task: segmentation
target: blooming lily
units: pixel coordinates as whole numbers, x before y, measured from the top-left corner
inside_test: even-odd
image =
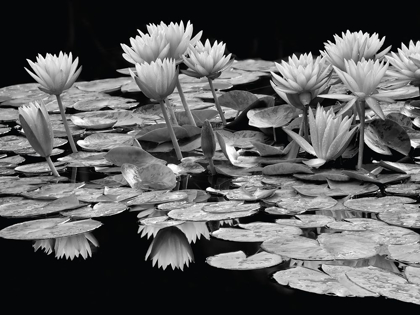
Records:
[[[321,92],[326,90],[329,83],[332,71],[331,65],[325,65],[320,56],[314,59],[311,53],[307,54],[303,54],[298,58],[294,53],[287,62],[283,60],[281,64],[274,62],[281,76],[271,72],[272,78],[271,85],[277,94],[288,103],[298,108],[303,110],[303,133],[306,139],[308,135],[307,124],[308,106],[317,96]]]
[[[160,102],[162,112],[169,131],[172,142],[178,159],[182,159],[182,154],[170,120],[164,104],[166,98],[174,91],[176,83],[178,79],[178,69],[177,71],[175,60],[165,58],[164,60],[158,59],[149,63],[136,64],[136,74],[130,69],[130,73],[141,90],[147,97],[154,99]]]
[[[82,256],[85,259],[92,256],[91,244],[98,248],[99,245],[95,237],[89,232],[84,233],[70,236],[51,239],[37,240],[33,245],[35,252],[40,248],[44,250],[48,255],[52,253],[54,248],[55,255],[56,259],[66,257],[66,259],[70,258],[72,261],[76,257]]]
[[[39,155],[45,158],[54,176],[60,176],[50,158],[53,148],[54,135],[52,126],[49,115],[42,100],[40,103],[36,102],[30,102],[29,105],[23,105],[19,107],[19,120],[26,137],[33,148]]]
[[[62,119],[67,135],[73,153],[78,152],[68,125],[64,107],[61,100],[61,94],[72,86],[80,74],[82,67],[80,67],[76,70],[78,63],[78,57],[73,62],[72,54],[67,55],[67,54],[60,52],[58,56],[49,54],[47,53],[45,58],[38,54],[37,63],[27,60],[32,69],[34,70],[35,74],[30,71],[26,68],[24,69],[42,86],[38,88],[46,93],[56,96]]]
[[[322,56],[326,59],[326,61],[343,71],[345,70],[345,60],[352,60],[357,63],[363,59],[369,60],[370,59],[376,59],[380,60],[391,50],[391,45],[379,53],[378,52],[385,40],[384,36],[380,41],[377,33],[370,34],[361,32],[350,32],[348,29],[346,33],[343,32],[341,37],[334,35],[335,43],[328,41],[324,46],[325,50],[320,52]]]
[[[163,228],[159,230],[149,247],[145,257],[146,261],[150,257],[152,260],[153,267],[158,262],[158,267],[162,267],[164,271],[168,265],[172,265],[172,269],[178,268],[182,270],[186,264],[188,268],[190,262],[193,261],[194,257],[191,246],[185,234],[178,228],[174,226],[168,226],[170,227]]]
[[[221,118],[223,125],[226,125],[226,121],[222,110],[219,104],[212,81],[216,78],[220,76],[221,72],[227,69],[235,61],[231,58],[231,54],[224,55],[226,45],[222,42],[219,43],[215,41],[212,47],[209,40],[207,39],[204,44],[200,41],[197,42],[195,46],[191,45],[189,47],[188,56],[182,56],[184,63],[189,69],[181,71],[187,75],[198,78],[207,77],[213,96],[215,104]]]
[[[409,83],[420,88],[420,41],[417,41],[415,45],[411,40],[408,47],[403,44],[402,45],[401,49],[398,49],[398,54],[391,52],[390,55],[386,55],[385,57],[397,70],[388,70],[386,74],[396,78],[399,84],[395,87],[403,86]]]
[[[311,144],[301,136],[284,126],[283,130],[294,140],[299,144],[299,146],[307,152],[317,157],[318,158],[303,162],[307,165],[316,168],[320,167],[328,161],[334,160],[342,155],[356,132],[357,126],[349,129],[353,120],[353,116],[343,118],[342,115],[336,116],[333,111],[332,106],[327,112],[318,104],[315,115],[313,113],[312,108],[309,108],[309,115],[310,136]]]
[[[378,85],[387,71],[389,64],[383,62],[363,59],[357,62],[350,60],[345,60],[345,72],[334,66],[332,66],[342,81],[352,93],[351,95],[343,94],[320,94],[319,97],[329,98],[347,101],[347,104],[342,108],[338,114],[343,113],[353,106],[357,101],[358,107],[360,124],[359,133],[359,154],[357,167],[360,169],[362,166],[364,142],[364,131],[365,109],[365,103],[382,119],[385,119],[385,116],[378,102],[378,101],[393,102],[393,92],[379,93],[377,89]],[[398,91],[394,94],[397,95]]]

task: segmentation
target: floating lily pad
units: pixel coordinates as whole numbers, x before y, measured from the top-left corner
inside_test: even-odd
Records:
[[[163,190],[167,189],[169,190],[175,187],[177,182],[176,177],[172,170],[168,167],[166,165],[154,163],[141,167],[139,167],[133,164],[125,163],[121,165],[121,172],[123,176],[132,188],[139,190],[145,189],[148,190]]]
[[[388,298],[396,299],[402,301],[416,304],[420,304],[420,286],[414,284],[410,284],[406,279],[394,273],[372,266],[366,266],[368,267],[354,268],[346,272],[347,277],[354,283],[369,291],[377,293]]]
[[[76,116],[77,117],[87,119],[85,118],[94,119],[92,118],[99,119],[106,119],[113,120],[117,119],[117,122],[113,126],[114,128],[121,127],[126,127],[131,126],[142,125],[144,121],[141,116],[129,110],[121,109],[116,109],[114,110],[105,110],[88,112],[84,112],[73,114],[72,117]]]
[[[276,191],[276,189],[263,189],[257,188],[252,190],[242,187],[238,189],[230,189],[225,196],[227,199],[232,200],[253,201],[258,201],[267,198],[271,197]]]
[[[314,173],[311,169],[311,168],[303,164],[298,163],[282,162],[283,163],[278,163],[270,165],[265,166],[262,171],[263,175],[287,175],[291,174],[300,173],[312,174]]]
[[[26,193],[22,193],[22,197],[23,196],[27,198],[37,199],[54,200],[59,198],[66,197],[74,193],[79,188],[83,187],[86,184],[83,182],[79,183],[63,183],[51,184],[43,186],[37,189]]]
[[[396,195],[417,198],[420,194],[420,184],[416,183],[407,183],[405,184],[397,184],[389,185],[389,186],[385,188],[385,192]]]
[[[93,92],[105,92],[107,93],[119,90],[124,84],[128,84],[132,81],[132,77],[118,77],[120,78],[102,79],[96,80],[83,82],[79,82],[75,83],[75,86],[79,89],[84,91]]]
[[[91,219],[76,221],[71,221],[67,218],[49,218],[47,219],[42,219],[22,222],[6,227],[0,231],[0,236],[7,239],[24,240],[35,240],[65,237],[89,232],[100,227],[103,223]]]
[[[247,107],[258,99],[253,93],[247,91],[239,90],[232,90],[234,91],[229,91],[218,97],[218,99],[220,106],[223,106],[228,107],[234,109],[238,111],[242,111],[247,108]]]
[[[417,201],[411,198],[406,197],[392,196],[386,196],[384,197],[367,197],[347,200],[344,204],[347,207],[353,210],[368,212],[380,213],[397,207],[401,206],[401,204],[414,203]]]
[[[106,129],[111,127],[116,124],[116,122],[119,120],[115,119],[111,119],[95,117],[82,117],[74,115],[70,117],[72,121],[76,126],[87,129]]]
[[[51,170],[47,162],[39,162],[37,163],[32,163],[19,166],[15,167],[14,170],[22,173],[33,174],[47,173],[51,173]],[[66,166],[66,162],[62,162],[58,161],[59,162],[53,162],[54,165],[57,171],[63,170]]]
[[[287,285],[293,288],[313,293],[321,294],[334,295],[342,297],[351,297],[378,296],[374,293],[369,291],[338,279],[323,272],[308,268],[299,266],[294,268],[278,271],[272,276],[280,285]]]
[[[272,140],[263,133],[259,131],[249,130],[244,130],[232,132],[225,130],[218,130],[217,133],[222,135],[226,143],[236,147],[244,149],[254,147],[250,141],[258,141],[264,143],[271,141]]]
[[[388,225],[385,223],[374,219],[364,218],[346,218],[342,221],[334,221],[327,224],[327,228],[328,227],[334,230],[341,231],[364,231],[372,229],[378,227]]]
[[[249,120],[249,125],[259,128],[278,128],[286,125],[290,123],[293,119],[297,117],[301,111],[295,107],[288,104],[278,106],[270,107],[262,109],[252,109],[247,112],[247,116]]]
[[[137,197],[130,200],[126,203],[128,206],[139,205],[148,205],[159,204],[169,202],[180,201],[184,200],[188,198],[188,194],[184,192],[180,191],[169,192],[167,191],[152,191],[150,192],[146,192],[142,193]]]
[[[119,146],[111,149],[104,155],[104,158],[115,165],[120,166],[126,163],[135,165],[139,167],[145,166],[149,164],[155,163],[160,164],[166,164],[166,161],[157,158],[141,148],[132,146]]]
[[[115,215],[127,210],[127,206],[124,204],[116,202],[99,202],[92,207],[88,206],[78,209],[70,211],[66,211],[61,213],[62,215],[74,218],[89,218],[109,216]]]
[[[85,139],[77,141],[77,144],[84,149],[88,151],[104,151],[112,149],[118,147],[122,145],[133,145],[133,138],[131,135],[116,133],[96,133],[86,137]]]
[[[351,231],[346,231],[342,233],[345,235],[355,235],[367,238],[372,240],[381,245],[402,245],[415,243],[420,241],[420,234],[417,233],[407,228],[400,227],[387,225],[384,225],[373,227],[364,231],[357,232]]]
[[[223,201],[221,202],[216,202],[208,203],[202,207],[202,210],[206,212],[213,213],[223,213],[240,212],[254,210],[258,210],[260,207],[259,203],[245,203],[238,201]]]
[[[420,228],[420,207],[416,204],[402,204],[397,207],[387,210],[378,214],[378,218],[383,221],[389,224],[410,228],[414,228],[416,229]]]
[[[301,228],[316,228],[323,227],[335,221],[335,219],[331,217],[323,215],[296,215],[296,219],[278,219],[275,221],[277,224],[295,226]]]
[[[326,196],[316,197],[314,198],[310,197],[306,197],[298,195],[294,197],[284,198],[280,201],[276,203],[277,207],[285,209],[292,212],[297,212],[299,213],[305,211],[312,210],[327,209],[337,204],[337,200],[331,197]]]
[[[282,262],[282,258],[278,255],[272,254],[265,252],[260,252],[253,255],[247,257],[245,253],[241,251],[233,252],[224,253],[213,256],[211,256],[206,259],[206,263],[214,267],[223,269],[236,270],[250,270],[266,268],[274,266],[279,264]]]

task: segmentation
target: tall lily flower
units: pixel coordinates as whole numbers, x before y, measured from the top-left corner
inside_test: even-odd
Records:
[[[134,73],[130,68],[130,73],[139,87],[146,96],[152,99],[154,99],[160,102],[162,112],[169,131],[172,142],[178,159],[182,159],[182,154],[170,120],[164,104],[166,98],[174,91],[178,77],[178,69],[177,71],[175,60],[165,58],[164,60],[158,59],[149,63],[136,64],[135,68],[137,73]]]
[[[160,266],[164,271],[168,265],[172,265],[172,269],[178,268],[182,270],[186,264],[188,268],[190,262],[194,260],[192,249],[185,234],[181,230],[174,226],[170,226],[159,230],[149,247],[145,257],[146,261],[150,257],[152,260],[153,267],[157,263],[159,268]]]
[[[336,116],[331,107],[327,112],[318,104],[315,115],[310,107],[309,109],[309,115],[310,136],[311,144],[301,136],[289,129],[283,127],[283,130],[307,152],[317,157],[318,158],[303,162],[307,165],[316,168],[320,167],[328,161],[334,160],[340,157],[352,139],[356,131],[357,126],[350,129],[353,120],[353,116],[349,117],[347,116],[343,119],[342,115]]]
[[[350,32],[348,29],[346,33],[343,32],[341,37],[334,35],[335,43],[329,41],[324,44],[325,51],[319,51],[323,57],[331,64],[343,71],[345,71],[345,60],[352,60],[357,63],[363,59],[369,60],[370,59],[377,59],[379,60],[385,56],[390,50],[392,46],[389,46],[381,52],[378,52],[385,40],[385,37],[379,38],[377,33],[370,34],[366,32],[364,34],[362,31],[356,32]]]
[[[95,237],[89,232],[80,234],[66,237],[62,237],[53,239],[49,239],[39,240],[35,241],[33,245],[35,252],[40,248],[44,250],[49,256],[54,250],[56,259],[65,257],[72,260],[76,257],[82,256],[85,259],[92,256],[91,244],[98,248],[99,245]]]
[[[303,110],[303,133],[306,139],[308,136],[308,109],[309,105],[320,93],[325,91],[329,83],[332,71],[331,65],[326,65],[319,55],[315,60],[310,52],[309,54],[302,54],[299,58],[294,54],[289,58],[288,62],[284,61],[280,64],[275,62],[275,64],[281,76],[271,72],[272,78],[271,85],[277,94],[288,103],[298,108]]]
[[[221,72],[227,69],[235,61],[231,58],[231,54],[225,55],[225,46],[227,45],[222,42],[218,43],[216,40],[212,46],[207,38],[204,44],[199,40],[195,46],[190,45],[188,53],[188,56],[182,56],[184,63],[188,68],[187,70],[182,70],[182,72],[190,76],[198,78],[207,77],[213,96],[215,104],[221,118],[223,125],[226,125],[226,121],[222,110],[219,104],[212,81],[216,78],[220,76]]]
[[[387,71],[389,64],[383,62],[363,59],[357,63],[353,60],[345,61],[345,72],[334,66],[335,71],[342,81],[352,93],[351,95],[343,94],[320,94],[319,97],[329,98],[347,101],[347,104],[340,110],[339,114],[345,112],[357,102],[357,107],[360,121],[359,136],[359,145],[358,168],[362,168],[363,152],[364,145],[365,103],[382,119],[385,119],[385,116],[378,102],[378,101],[393,102],[393,93],[379,93],[377,89],[378,85]]]
[[[403,86],[409,83],[420,88],[420,41],[417,41],[416,44],[411,40],[408,47],[403,44],[401,48],[398,49],[398,54],[391,52],[390,55],[386,55],[385,57],[397,70],[388,70],[386,74],[390,76],[395,77],[397,82],[399,83],[397,87]]]
[[[78,64],[78,57],[74,61],[71,53],[68,55],[64,53],[60,52],[58,56],[47,53],[45,58],[40,55],[36,58],[37,62],[35,63],[30,60],[27,60],[29,64],[35,73],[31,72],[26,67],[25,70],[42,86],[38,88],[46,93],[56,96],[62,118],[71,148],[72,148],[73,153],[77,152],[76,146],[67,122],[67,119],[65,115],[65,109],[62,103],[60,95],[66,90],[72,87],[72,86],[80,74],[82,67],[77,68]]]
[[[53,149],[53,145],[54,137],[53,130],[49,115],[43,102],[40,103],[36,102],[30,102],[29,105],[23,105],[19,107],[19,119],[26,137],[33,148],[39,155],[45,158],[54,176],[60,177],[50,157]]]

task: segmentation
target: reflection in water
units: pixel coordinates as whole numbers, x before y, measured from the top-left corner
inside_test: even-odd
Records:
[[[161,227],[154,225],[149,226],[140,224],[138,232],[142,237],[147,235],[147,239],[152,235],[155,237],[149,247],[145,257],[146,261],[150,257],[153,267],[157,262],[159,269],[161,266],[164,271],[168,265],[172,265],[172,269],[178,268],[183,270],[185,264],[188,268],[190,262],[194,260],[194,257],[190,243],[194,243],[203,236],[209,240],[210,238],[210,234],[206,222],[185,222],[179,225],[166,227]]]
[[[65,257],[72,260],[80,255],[85,259],[92,256],[92,251],[90,243],[96,247],[100,246],[98,242],[91,232],[88,232],[80,234],[66,237],[55,238],[53,239],[48,239],[36,240],[33,245],[35,252],[40,248],[44,250],[48,255],[52,253],[54,248],[55,255],[56,259]]]

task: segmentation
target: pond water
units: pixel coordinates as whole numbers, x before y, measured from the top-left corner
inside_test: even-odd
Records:
[[[286,311],[323,312],[351,311],[366,312],[371,311],[380,312],[395,309],[408,312],[418,310],[418,305],[380,296],[376,297],[340,297],[329,294],[318,294],[296,289],[278,283],[273,277],[274,273],[303,264],[304,260],[283,258],[282,262],[269,267],[251,270],[228,270],[215,267],[206,262],[207,258],[224,253],[242,251],[248,256],[261,252],[261,242],[234,242],[211,236],[207,239],[203,236],[190,246],[195,260],[181,270],[168,267],[164,270],[152,265],[151,259],[145,260],[145,256],[153,238],[141,237],[139,230],[139,211],[134,208],[117,214],[95,218],[103,224],[91,232],[98,242],[98,247],[92,246],[92,258],[56,259],[53,254],[47,255],[41,248],[34,252],[33,241],[0,238],[2,276],[1,281],[1,291],[2,303],[11,304],[15,310],[54,310],[95,311],[116,310],[120,313],[145,311],[149,312],[178,311],[184,313],[210,312],[218,313],[237,312],[254,310],[260,312],[267,311],[282,312]],[[228,190],[238,187],[231,184],[234,177],[219,175],[211,176],[206,171],[198,174],[180,175],[175,190]],[[105,177],[107,173],[97,172],[94,167],[68,167],[59,173],[71,182],[87,182]],[[291,215],[270,214],[263,210],[268,206],[261,202],[261,208],[252,215],[235,219],[231,223],[233,227],[254,222],[274,222],[279,219],[291,219]],[[305,214],[334,216],[337,221],[345,216],[350,217],[378,219],[373,212],[338,210],[334,212],[309,210]],[[388,260],[383,256],[377,255],[377,259],[359,259],[359,266],[373,265],[388,270],[403,270],[399,262]],[[239,90],[246,90],[255,93],[274,95],[269,87],[267,77],[262,77],[257,82],[234,86]],[[326,226],[311,228],[303,228],[303,236],[314,240],[321,234],[329,231]],[[0,217],[0,230],[12,225],[32,218],[20,218]],[[224,227],[231,227],[226,222],[208,221],[204,224],[210,233]],[[170,163],[178,163],[172,152],[152,153]],[[19,135],[14,121],[4,123],[13,129],[4,135]],[[208,202],[219,202],[227,199],[217,194],[209,194]],[[141,93],[129,93],[128,97],[145,102]],[[43,160],[27,156],[24,165]],[[65,151],[57,157],[65,156],[71,152],[66,144]],[[59,214],[39,216],[35,219],[59,216]],[[356,262],[349,260],[343,265],[356,266]],[[116,96],[128,96],[119,92],[109,94]],[[21,178],[29,175],[17,172]],[[4,104],[3,108],[14,108]],[[12,152],[7,152],[8,156],[13,156]],[[416,233],[419,229],[412,228]],[[78,111],[70,110],[72,114]]]

